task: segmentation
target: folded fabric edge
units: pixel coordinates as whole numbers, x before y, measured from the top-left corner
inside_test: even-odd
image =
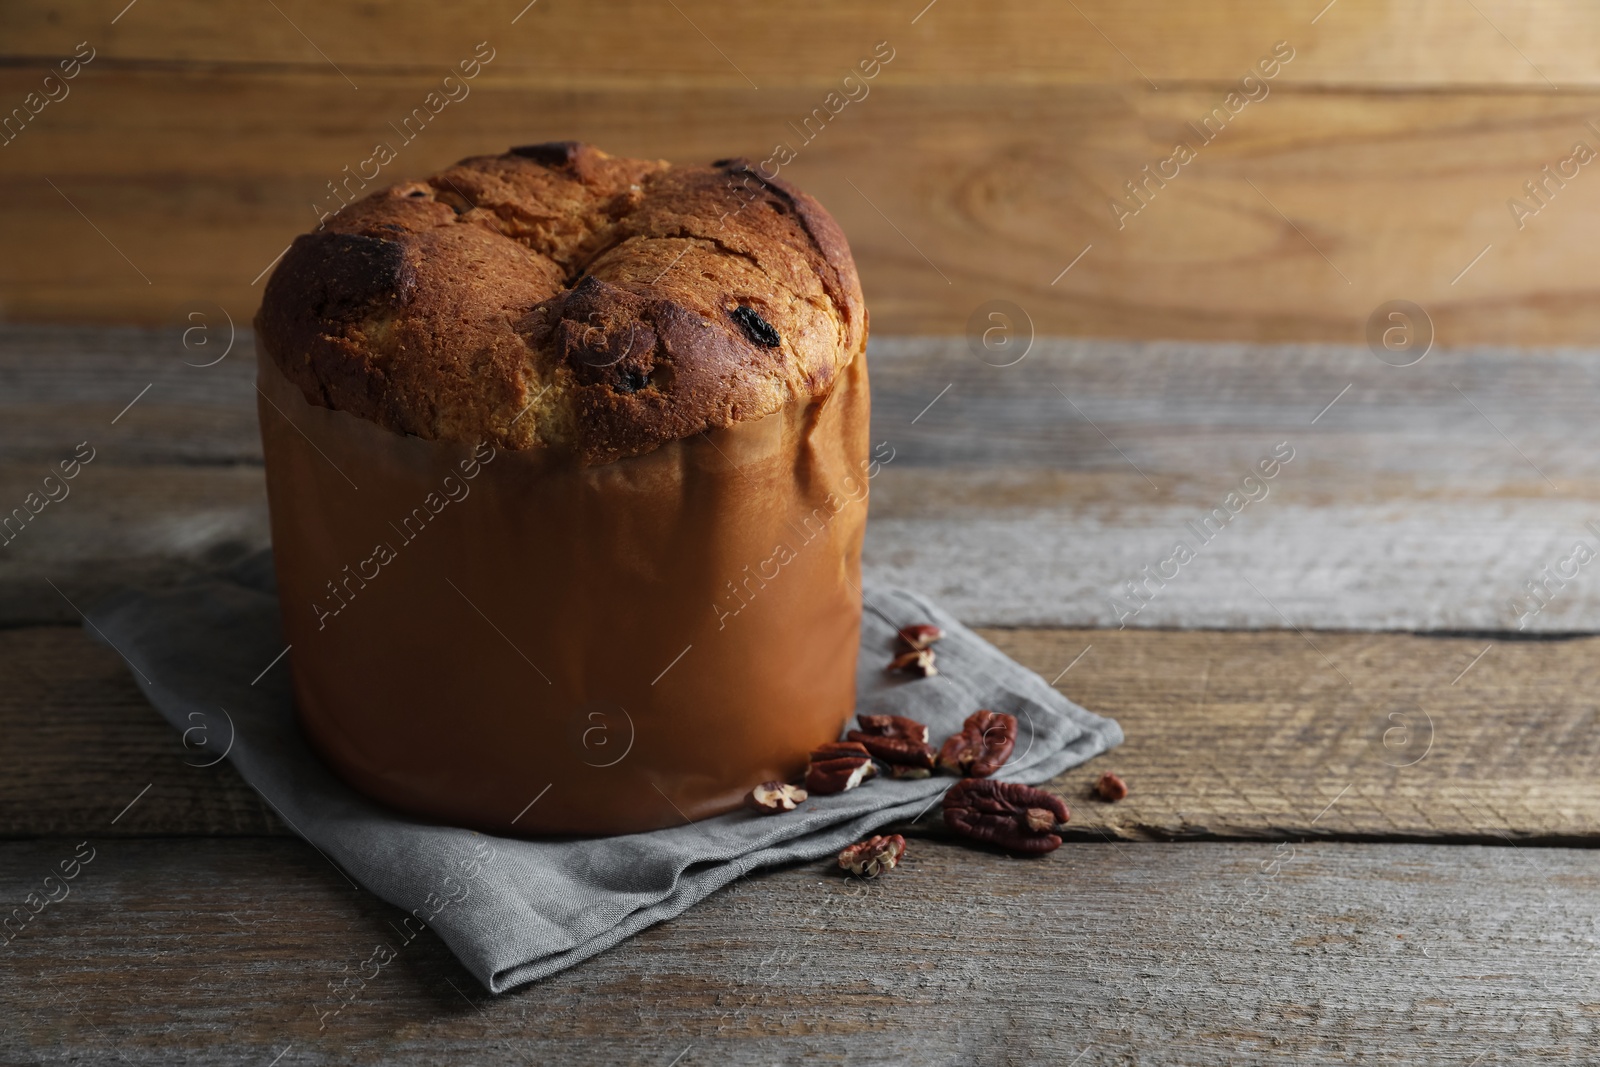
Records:
[[[691,907],[748,874],[764,869],[815,862],[907,816],[918,817],[933,806],[959,779],[950,779],[950,783],[931,798],[868,812],[858,818],[752,853],[740,860],[711,865],[680,880],[677,890],[656,904],[640,908],[590,940],[562,952],[502,968],[485,975],[475,968],[469,968],[490,994],[500,994],[556,974],[614,947],[655,924],[678,917]],[[1084,726],[1091,743],[1071,755],[1082,755],[1077,761],[1068,756],[1067,766],[1036,773],[1043,761],[1012,779],[1037,784],[1112,749],[1124,739],[1119,725],[1112,719],[1096,716],[1104,726]]]
[[[733,862],[709,865],[681,879],[674,893],[650,906],[641,908],[595,937],[564,952],[503,968],[487,978],[474,972],[490,993],[500,994],[558,973],[616,946],[655,924],[678,917],[696,904],[748,874],[765,869],[812,862],[834,853],[880,828],[936,803],[942,792],[932,800],[872,811],[854,820],[753,853]]]

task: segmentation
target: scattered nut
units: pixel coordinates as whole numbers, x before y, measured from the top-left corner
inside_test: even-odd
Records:
[[[794,810],[809,797],[807,791],[780,781],[769,781],[756,786],[745,798],[746,805],[763,814],[775,814]]]
[[[932,769],[935,763],[935,751],[926,743],[927,725],[905,717],[893,715],[865,715],[857,717],[862,729],[849,731],[848,740],[862,745],[872,756],[889,765]]]
[[[908,651],[897,654],[891,661],[887,669],[891,671],[904,671],[925,677],[939,674],[935,664],[935,654],[932,648]]]
[[[935,751],[927,744],[906,739],[875,736],[852,730],[848,735],[850,739],[863,745],[874,758],[893,766],[919,767],[931,770],[935,764]]]
[[[906,848],[903,835],[878,835],[850,846],[841,851],[838,858],[839,866],[860,877],[873,878],[896,867]]]
[[[881,715],[857,715],[861,732],[876,736],[908,739],[926,744],[928,737],[928,728],[925,724],[904,716],[885,714]]]
[[[1100,798],[1107,802],[1114,802],[1119,801],[1128,795],[1129,789],[1125,781],[1119,776],[1110,772],[1104,772],[1095,785],[1095,791]]]
[[[1061,838],[1053,831],[1070,818],[1068,807],[1060,798],[1027,785],[979,778],[966,778],[954,785],[945,796],[942,807],[946,825],[959,834],[1019,853],[1038,854],[1052,851],[1061,845]]]
[[[805,788],[811,793],[818,795],[831,795],[840,793],[856,787],[876,773],[875,766],[869,757],[845,757],[812,763],[808,768],[805,780]]]
[[[919,651],[928,648],[944,636],[942,629],[937,626],[929,624],[918,624],[901,628],[898,632],[899,639],[905,649]]]
[[[982,709],[967,718],[960,733],[953,735],[944,742],[938,757],[938,767],[957,776],[982,778],[991,776],[1008,760],[1014,749],[1018,728],[1016,717],[1009,714]]]
[[[927,767],[906,765],[891,763],[886,763],[890,777],[897,779],[924,779],[932,776],[932,769]]]
[[[810,761],[814,763],[841,758],[848,758],[866,757],[870,754],[864,745],[851,741],[836,741],[824,744],[813,750],[810,755]]]

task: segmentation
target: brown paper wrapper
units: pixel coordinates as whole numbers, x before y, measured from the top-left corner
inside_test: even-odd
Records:
[[[800,775],[810,748],[836,737],[853,710],[860,617],[860,551],[867,510],[869,400],[864,356],[857,356],[828,397],[587,470],[566,459],[416,439],[307,402],[262,351],[259,364],[260,412],[281,610],[299,722],[314,748],[351,785],[388,805],[440,822],[509,834],[614,834],[666,827],[728,811],[758,782]]]

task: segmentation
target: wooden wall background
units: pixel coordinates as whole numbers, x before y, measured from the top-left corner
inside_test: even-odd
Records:
[[[1600,7],[1581,0],[897,0],[764,4],[726,0],[371,2],[157,0],[12,1],[0,5],[0,110],[16,107],[83,40],[96,51],[64,99],[50,104],[0,150],[0,315],[13,320],[164,321],[209,300],[248,320],[261,293],[254,280],[294,235],[316,222],[311,205],[483,40],[496,52],[466,99],[448,106],[384,172],[384,179],[427,172],[463,156],[545,139],[584,138],[615,152],[694,161],[741,153],[762,159],[881,40],[895,50],[883,73],[784,169],[840,217],[858,256],[878,332],[959,333],[976,304],[1000,297],[1024,306],[1040,332],[1154,337],[1358,340],[1374,306],[1401,297],[1428,308],[1442,343],[1592,343],[1600,339],[1600,305],[1595,300],[1600,166],[1587,166],[1519,231],[1506,202],[1582,139],[1599,151]],[[1297,53],[1278,79],[1121,231],[1106,202],[1142,166],[1167,156],[1185,121],[1203,115],[1280,39]]]

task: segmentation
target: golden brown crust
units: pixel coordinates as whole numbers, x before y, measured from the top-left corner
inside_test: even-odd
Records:
[[[693,168],[613,157],[587,145],[559,141],[466,160],[424,181],[401,183],[357,201],[293,244],[270,280],[255,324],[261,343],[309,401],[427,439],[490,442],[501,448],[564,451],[587,465],[640,454],[668,441],[774,413],[786,404],[828,394],[838,373],[864,349],[868,322],[853,261],[841,230],[814,199],[736,159]]]

